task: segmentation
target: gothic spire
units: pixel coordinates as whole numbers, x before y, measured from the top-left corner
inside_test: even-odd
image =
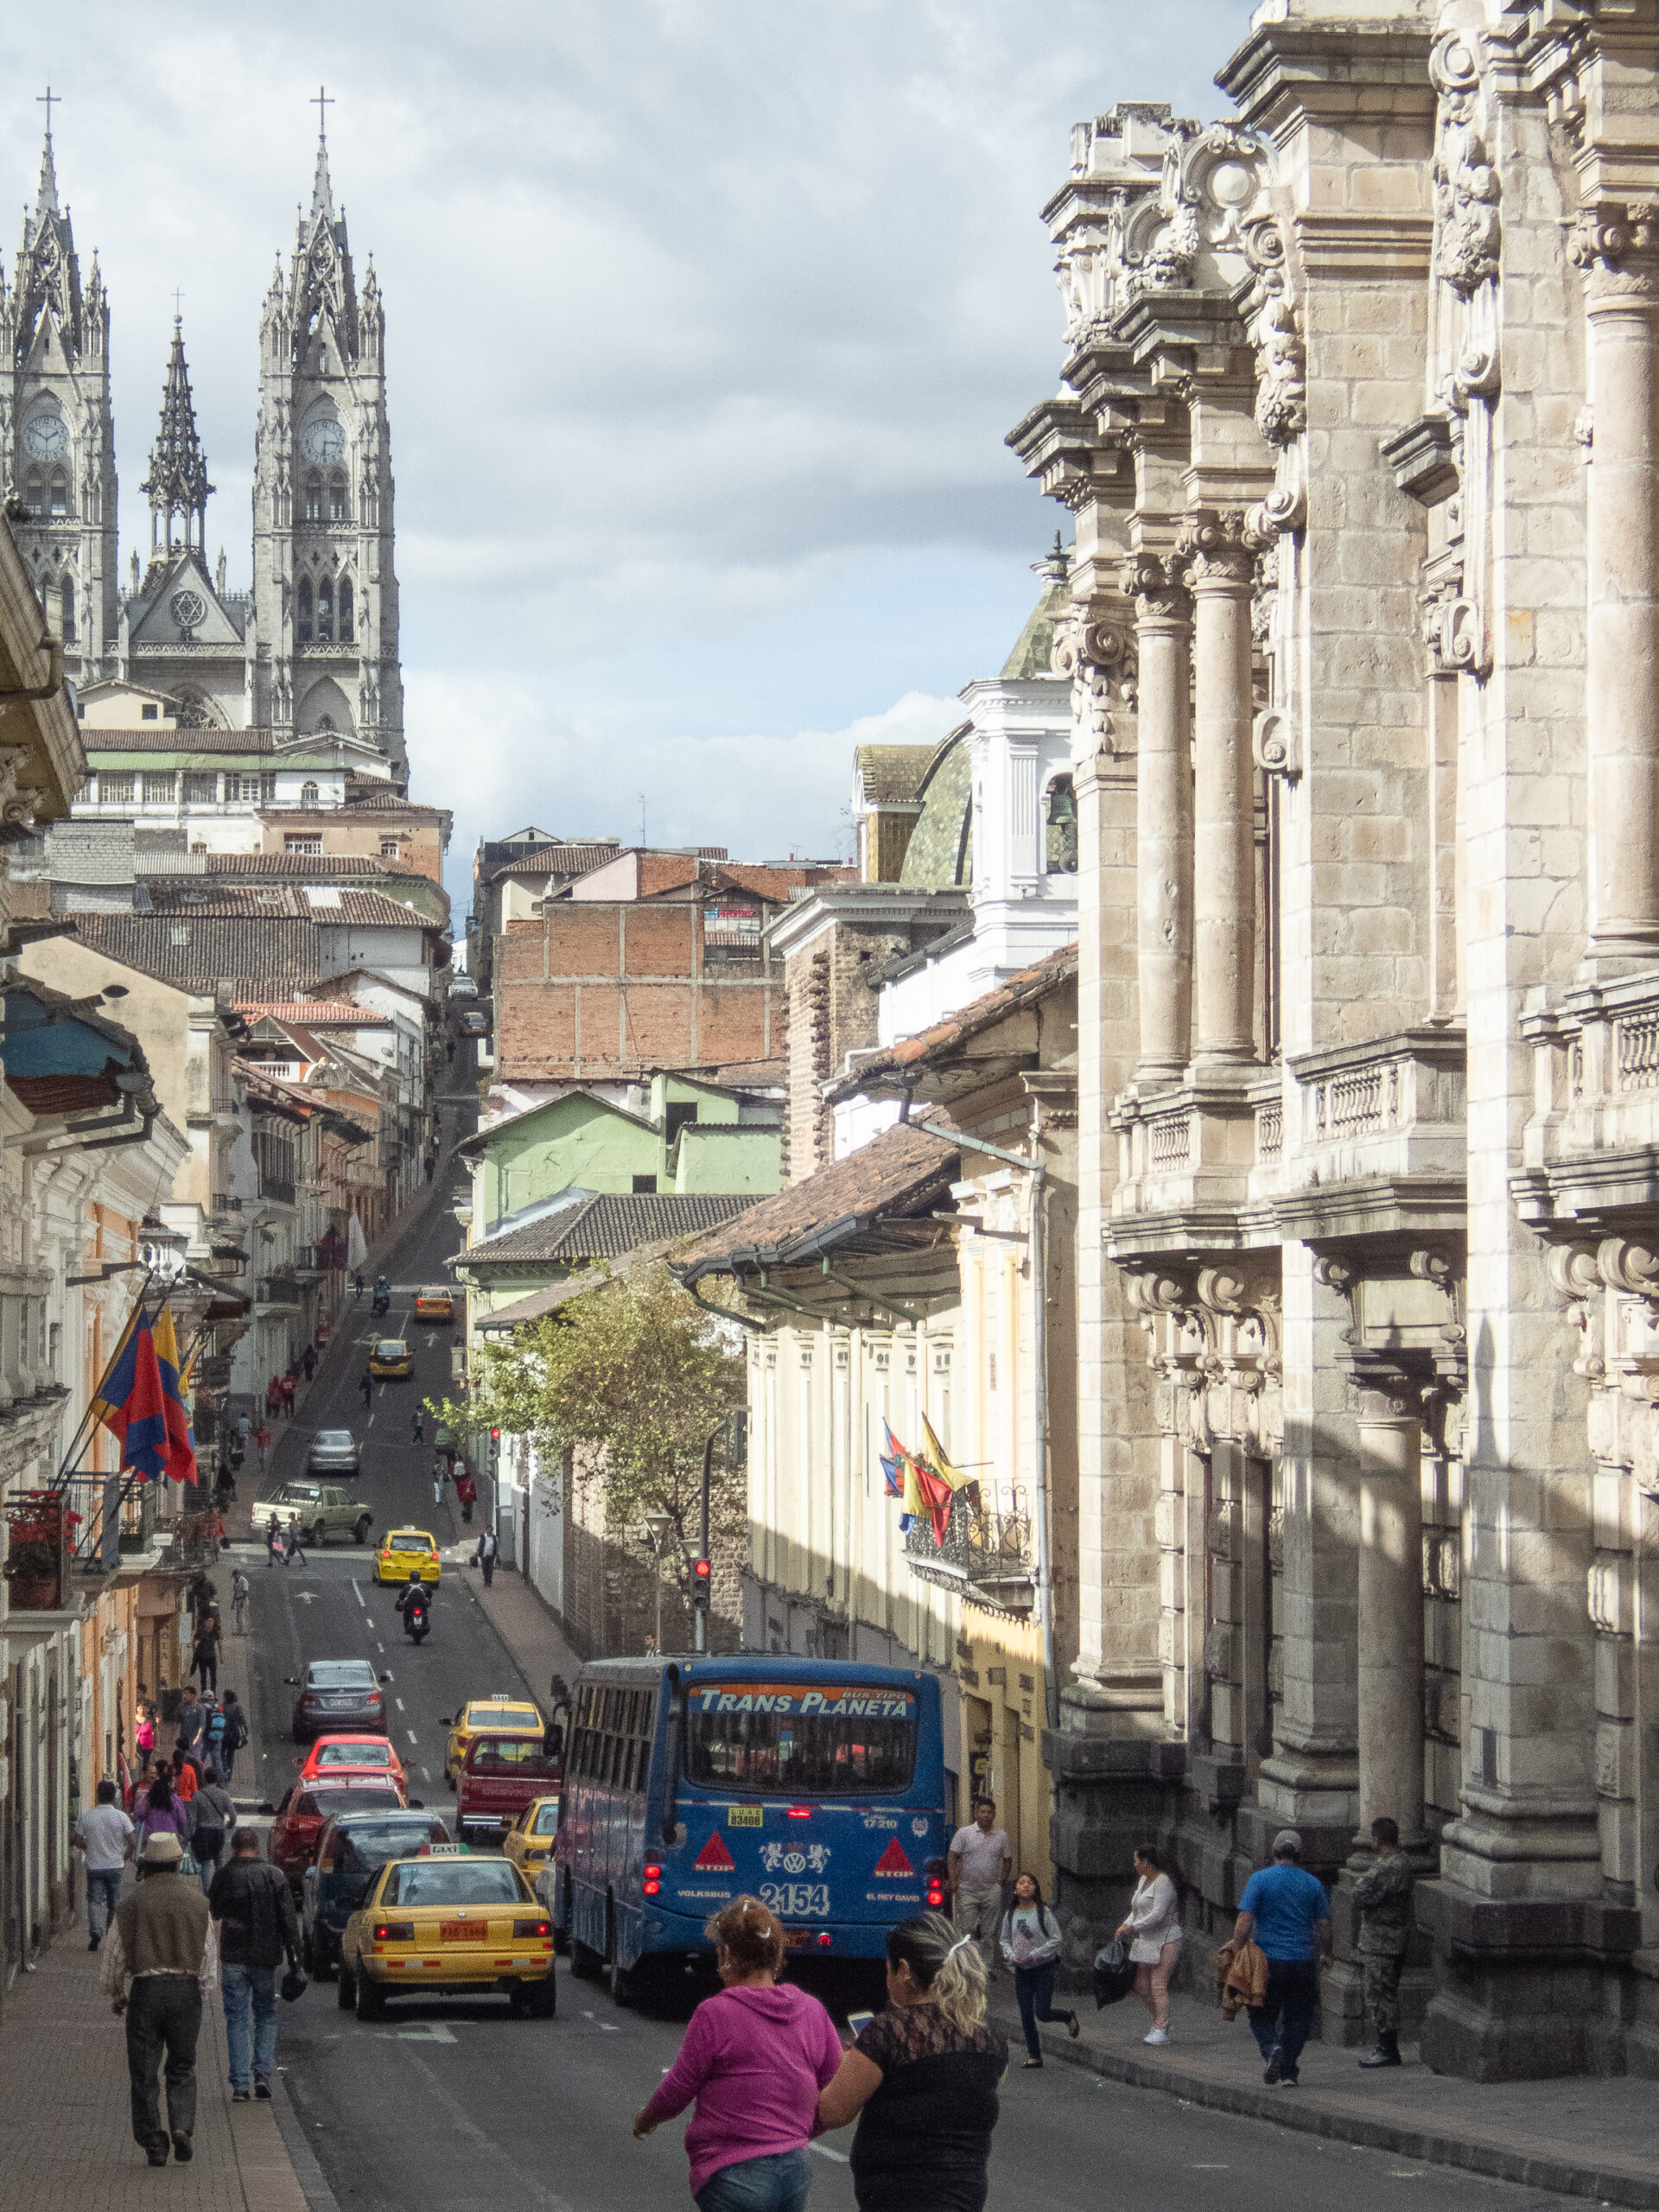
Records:
[[[60,213],[56,181],[52,134],[48,126],[45,134],[36,203],[33,221],[33,235],[37,235],[46,215],[56,216]]]
[[[149,498],[152,512],[152,556],[175,549],[173,518],[179,516],[183,524],[182,545],[202,550],[205,543],[205,507],[214,487],[208,482],[207,464],[197,429],[181,332],[181,317],[175,313],[173,340],[165,384],[157,438],[152,452],[149,474],[142,487]]]
[[[332,224],[334,218],[330,175],[328,168],[326,136],[320,132],[310,219],[314,225],[320,220]]]

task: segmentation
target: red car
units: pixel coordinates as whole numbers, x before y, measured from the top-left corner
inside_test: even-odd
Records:
[[[473,1738],[458,1777],[458,1832],[463,1840],[473,1832],[505,1833],[535,1798],[558,1791],[563,1777],[563,1759],[548,1756],[545,1738],[523,1734],[483,1735]]]
[[[407,1773],[398,1755],[385,1735],[327,1734],[317,1738],[298,1771],[301,1783],[343,1779],[348,1774],[391,1775],[407,1790]]]
[[[270,1836],[269,1856],[298,1890],[315,1854],[317,1843],[326,1822],[338,1814],[402,1809],[407,1802],[404,1788],[391,1776],[380,1779],[359,1774],[337,1783],[296,1782],[274,1809],[275,1818]]]

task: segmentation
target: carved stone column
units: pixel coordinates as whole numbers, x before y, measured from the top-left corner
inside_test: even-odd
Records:
[[[1254,1059],[1255,871],[1251,602],[1258,541],[1249,532],[1242,512],[1198,513],[1188,521],[1180,541],[1192,594],[1195,722],[1194,891],[1195,989],[1193,1058],[1202,1071]]]
[[[1357,1592],[1359,1826],[1363,1834],[1379,1815],[1393,1817],[1408,1843],[1421,1840],[1423,1815],[1423,1619],[1421,1545],[1421,1420],[1417,1400],[1366,1388],[1360,1391],[1357,1417],[1360,1505]]]
[[[1656,315],[1659,315],[1659,224],[1616,206],[1590,211],[1574,243],[1573,257],[1586,272],[1586,311],[1593,409],[1587,502],[1588,631],[1586,656],[1585,725],[1589,751],[1591,957],[1601,962],[1652,958],[1659,948],[1659,846],[1651,831],[1659,807],[1659,550],[1653,479],[1656,452]]]
[[[1141,1051],[1136,1078],[1142,1088],[1159,1089],[1180,1080],[1190,1057],[1193,896],[1190,687],[1192,600],[1184,585],[1180,558],[1139,552],[1125,566],[1122,588],[1138,602],[1139,704],[1137,788],[1138,944]]]

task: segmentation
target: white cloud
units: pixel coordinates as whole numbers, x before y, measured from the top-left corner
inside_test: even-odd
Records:
[[[216,496],[208,535],[245,582],[260,300],[311,184],[317,73],[328,75],[333,176],[360,270],[372,250],[385,288],[405,658],[412,702],[527,752],[504,769],[420,741],[425,795],[474,816],[486,789],[517,817],[516,789],[548,789],[554,827],[629,827],[643,784],[697,842],[817,843],[835,835],[848,764],[820,772],[814,751],[912,690],[941,697],[1000,662],[1031,598],[1027,569],[1059,518],[1026,483],[1003,435],[1058,377],[1060,321],[1039,208],[1065,174],[1070,124],[1125,98],[1158,98],[1207,118],[1224,105],[1206,80],[1249,27],[1249,0],[505,0],[458,12],[444,0],[302,0],[269,14],[177,0],[166,12],[79,0],[72,9],[9,9],[0,21],[0,128],[16,197],[33,196],[42,85],[58,92],[57,165],[85,266],[97,245],[110,294],[124,543],[146,542],[141,485],[156,416],[176,284]],[[735,747],[729,783],[685,775],[686,731]],[[616,798],[582,752],[596,743]]]

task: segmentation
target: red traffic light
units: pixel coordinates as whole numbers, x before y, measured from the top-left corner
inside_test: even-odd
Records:
[[[706,1556],[693,1560],[691,1566],[692,1584],[691,1593],[694,1606],[705,1607],[709,1605],[712,1568],[711,1562]]]
[[[493,1443],[499,1443],[501,1432],[499,1427],[491,1428],[491,1440]]]

